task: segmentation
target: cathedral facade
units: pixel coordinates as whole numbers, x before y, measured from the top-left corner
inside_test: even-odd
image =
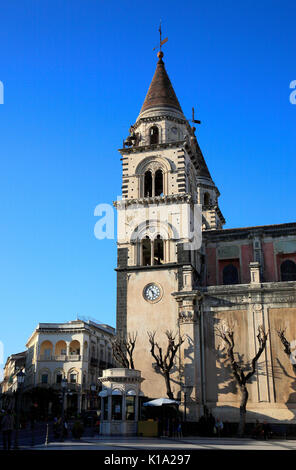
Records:
[[[167,342],[165,332],[170,331],[184,339],[175,359],[171,374],[172,392],[186,410],[187,420],[196,421],[207,407],[224,420],[237,421],[240,395],[220,340],[216,333],[216,327],[226,322],[234,326],[235,356],[247,365],[257,351],[256,331],[260,324],[269,332],[266,348],[257,364],[257,370],[249,385],[248,419],[252,421],[256,419],[296,423],[296,383],[293,371],[293,360],[286,355],[278,334],[278,329],[284,329],[293,349],[296,330],[296,223],[231,229],[223,229],[225,221],[218,202],[220,194],[213,180],[195,136],[195,130],[185,117],[165,68],[162,52],[159,52],[156,70],[139,115],[120,151],[122,164],[122,199],[115,204],[119,213],[119,223],[117,281],[117,334],[125,336],[131,333],[138,335],[134,354],[135,368],[141,370],[144,379],[142,390],[150,399],[166,396],[165,381],[150,352],[148,332],[155,332],[156,341],[165,350]]]

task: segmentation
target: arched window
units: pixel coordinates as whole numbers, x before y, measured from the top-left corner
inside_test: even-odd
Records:
[[[57,384],[61,384],[62,382],[62,380],[64,376],[63,370],[60,369],[55,372],[55,383]]]
[[[237,284],[239,283],[238,273],[238,269],[232,264],[229,264],[225,266],[223,270],[223,283],[224,285]]]
[[[50,371],[47,369],[42,369],[39,374],[40,379],[40,383],[43,384],[49,384],[50,382]]]
[[[67,346],[65,341],[61,340],[57,342],[55,346],[55,356],[66,356],[67,352]]]
[[[156,239],[154,241],[154,265],[160,265],[164,263],[164,243],[162,238],[161,238],[159,234]]]
[[[152,126],[149,130],[150,144],[158,144],[159,142],[159,130],[157,126]]]
[[[142,241],[142,264],[143,266],[147,266],[151,265],[151,242],[148,236],[146,236]]]
[[[209,193],[205,192],[207,193],[204,193],[204,206],[208,206],[210,203],[210,197]]]
[[[152,195],[152,175],[151,171],[147,171],[145,172],[144,181],[144,197],[151,197]]]
[[[296,263],[291,260],[285,260],[285,261],[281,263],[280,269],[281,273],[281,280],[284,281],[296,281]]]
[[[40,354],[43,360],[50,360],[53,353],[53,346],[51,342],[47,340],[46,340],[42,342],[40,350]]]
[[[75,369],[70,369],[68,373],[68,382],[71,383],[78,383],[78,371]]]
[[[155,174],[155,196],[161,196],[163,193],[163,174],[162,170],[157,170]]]
[[[73,340],[70,344],[70,346],[69,351],[71,356],[78,355],[80,355],[80,342],[76,340]]]
[[[41,383],[44,384],[48,384],[48,375],[47,373],[43,373],[41,376]]]

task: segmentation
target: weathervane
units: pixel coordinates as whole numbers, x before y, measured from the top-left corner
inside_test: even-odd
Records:
[[[163,44],[164,44],[168,41],[168,37],[166,37],[166,38],[162,40],[162,36],[161,23],[161,19],[160,22],[159,30],[160,37],[159,48],[159,52],[161,52],[161,48]],[[159,47],[157,46],[153,48],[153,51],[157,49]]]

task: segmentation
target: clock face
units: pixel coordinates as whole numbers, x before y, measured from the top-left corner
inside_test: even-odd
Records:
[[[161,290],[159,286],[153,283],[152,284],[148,284],[144,289],[143,293],[144,297],[147,301],[153,302],[159,299],[161,294]]]

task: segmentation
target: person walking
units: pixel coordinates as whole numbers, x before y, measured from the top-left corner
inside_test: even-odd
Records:
[[[216,418],[215,424],[216,432],[217,436],[220,437],[221,437],[221,435],[223,428],[223,423],[221,419],[220,418]]]
[[[4,450],[10,451],[11,447],[11,439],[12,433],[14,426],[14,419],[10,409],[7,412],[2,419],[2,423],[3,445]]]
[[[177,436],[178,438],[182,438],[183,436],[182,427],[182,423],[180,420],[177,424]]]
[[[268,440],[270,436],[270,425],[266,422],[268,421],[264,421],[263,426],[263,430],[264,440]]]

